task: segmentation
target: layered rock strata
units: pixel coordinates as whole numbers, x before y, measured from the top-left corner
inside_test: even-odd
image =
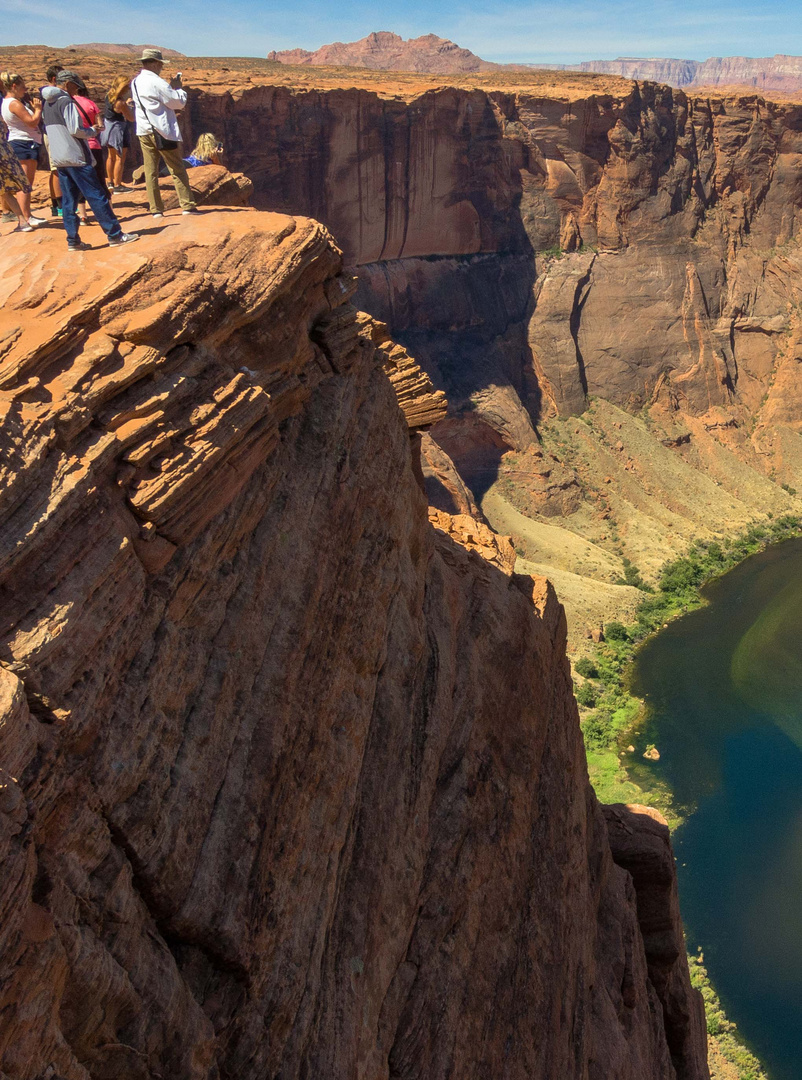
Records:
[[[327,231],[314,221],[237,209],[182,219],[124,251],[96,250],[66,259],[60,235],[23,236],[5,237],[0,264],[7,291],[0,321],[0,843],[3,862],[0,937],[0,1067],[8,1080],[257,1077],[439,1078],[481,1076],[705,1080],[703,1019],[681,965],[659,970],[687,994],[685,1012],[667,1006],[641,926],[638,881],[613,860],[604,819],[589,786],[565,651],[565,619],[549,583],[513,574],[510,549],[470,519],[428,518],[409,427],[436,417],[443,401],[349,300],[354,286]]]
[[[229,59],[210,71],[207,62],[188,63],[192,100],[183,120],[188,143],[201,129],[220,133],[233,165],[249,172],[261,205],[315,216],[331,228],[359,279],[356,305],[386,323],[393,340],[407,348],[449,399],[449,417],[432,433],[486,517],[538,566],[555,565],[553,553],[574,552],[566,571],[609,586],[623,577],[623,556],[650,574],[693,541],[733,533],[766,515],[800,511],[802,447],[793,371],[798,350],[800,159],[796,107],[745,94],[710,96],[593,75],[481,74],[437,78],[309,67],[302,69]],[[442,509],[470,509],[441,460],[430,486]],[[554,544],[541,526],[560,520],[571,534]],[[98,57],[85,61],[108,69],[112,60]]]
[[[802,160],[795,106],[744,95],[711,99],[644,82],[618,94],[508,90],[501,83],[384,95],[366,88],[315,90],[263,86],[226,95],[197,93],[191,121],[220,128],[255,182],[258,199],[316,214],[334,230],[359,278],[358,304],[385,322],[450,398],[449,419],[433,433],[479,501],[494,484],[526,517],[561,516],[594,543],[609,543],[610,531],[598,526],[593,493],[613,472],[621,440],[593,432],[591,458],[577,471],[573,458],[553,449],[549,477],[534,454],[532,474],[524,479],[522,463],[547,422],[582,415],[594,398],[634,416],[648,416],[640,453],[622,462],[628,472],[654,474],[664,446],[672,448],[682,486],[710,490],[669,536],[649,543],[645,558],[654,568],[693,538],[740,528],[764,513],[797,510],[793,492],[802,489],[802,445],[791,370],[796,362]],[[659,534],[678,491],[640,520],[652,482],[609,512],[634,525],[629,558],[639,557],[638,536]],[[245,125],[261,134],[259,147],[244,138]]]

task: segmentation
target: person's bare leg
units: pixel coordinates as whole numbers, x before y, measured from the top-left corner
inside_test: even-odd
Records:
[[[118,160],[119,156],[117,152],[113,147],[109,146],[108,149],[107,172],[112,188],[118,186],[117,176],[118,172]]]
[[[124,166],[128,151],[128,147],[122,147],[120,154],[118,158],[119,163],[115,181],[115,186],[122,186],[124,181],[123,182]]]
[[[34,181],[37,169],[37,162],[34,160],[23,160],[20,163],[30,185],[33,186]],[[30,193],[18,193],[17,198],[24,211],[26,222],[31,216],[31,197]]]
[[[23,211],[19,203],[15,197],[7,193],[3,193],[2,198],[2,202],[4,207],[8,213],[12,213],[18,219],[24,220]]]
[[[26,223],[31,215],[31,193],[19,192],[16,195],[16,199]]]

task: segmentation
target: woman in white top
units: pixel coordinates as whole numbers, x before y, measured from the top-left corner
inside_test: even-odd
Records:
[[[3,71],[0,75],[0,86],[4,94],[2,105],[2,118],[8,129],[8,145],[18,158],[28,181],[32,186],[38,164],[39,150],[43,140],[40,130],[40,124],[42,113],[42,101],[38,99],[38,104],[30,105],[23,100],[26,94],[26,86],[22,76]],[[30,212],[30,193],[19,193],[18,199],[28,226],[31,227],[45,223],[44,219],[32,216]]]

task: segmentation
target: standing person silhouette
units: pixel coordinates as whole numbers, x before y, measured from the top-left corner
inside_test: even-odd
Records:
[[[198,213],[190,186],[186,167],[179,148],[181,136],[176,114],[186,106],[187,95],[181,84],[180,72],[169,84],[159,76],[166,63],[160,51],[155,49],[144,49],[141,57],[142,69],[131,84],[136,116],[136,131],[143,153],[146,185],[151,215],[158,219],[163,217],[163,203],[158,181],[160,159],[164,161],[171,174],[183,214]]]

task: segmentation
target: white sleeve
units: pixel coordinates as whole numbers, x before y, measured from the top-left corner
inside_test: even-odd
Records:
[[[179,89],[173,89],[165,80],[159,80],[159,84],[156,91],[161,102],[166,106],[174,111],[179,111],[184,108],[187,102],[187,96],[186,91]]]

